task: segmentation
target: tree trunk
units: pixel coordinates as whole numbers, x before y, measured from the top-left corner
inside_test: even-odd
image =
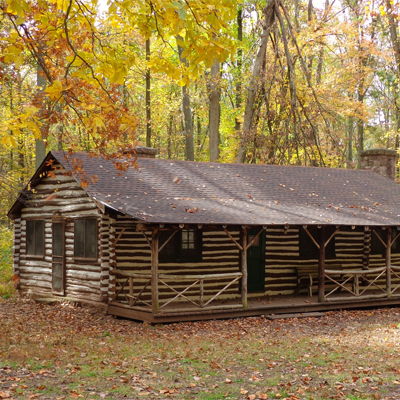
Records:
[[[209,99],[209,141],[210,161],[213,162],[217,161],[219,157],[219,147],[220,137],[219,133],[220,117],[220,87],[219,83],[220,75],[220,65],[218,61],[215,61],[211,68],[211,73]]]
[[[396,62],[396,68],[397,80],[399,83],[400,77],[400,43],[399,38],[397,32],[398,21],[395,20],[393,13],[393,9],[391,0],[386,0],[387,14],[388,19],[389,23],[389,29],[391,42]],[[400,116],[400,101],[397,86],[394,91],[395,109],[396,126],[395,143],[396,150],[399,146]]]
[[[35,141],[35,152],[36,156],[35,163],[35,168],[38,169],[44,159],[46,155],[46,147],[44,139],[47,137],[48,130],[47,113],[46,101],[45,100],[44,95],[46,87],[46,77],[44,76],[42,67],[37,63],[37,85],[40,99],[41,107],[40,113],[42,122],[41,131],[41,138],[37,138]]]
[[[235,89],[235,105],[237,110],[240,110],[242,103],[242,97],[241,93],[242,89],[242,65],[243,51],[241,46],[243,39],[243,25],[242,10],[243,9],[239,8],[237,16],[237,27],[238,25],[237,37],[239,44],[237,50],[237,59],[236,63],[237,69],[237,79]],[[241,126],[240,120],[237,116],[235,119],[235,132],[239,135],[240,130]]]
[[[146,101],[145,99],[146,105],[146,146],[151,147],[151,139],[152,134],[151,119],[151,78],[150,69],[147,65],[146,74]],[[149,63],[150,61],[150,37],[146,41],[146,62]]]
[[[259,86],[259,80],[263,62],[266,52],[267,45],[269,38],[269,34],[275,22],[275,0],[268,0],[267,6],[263,10],[265,17],[263,24],[263,33],[261,37],[261,43],[255,60],[253,65],[252,74],[249,84],[246,105],[244,115],[242,130],[241,140],[237,156],[237,163],[244,163],[246,155],[246,150],[245,150],[250,132],[252,128],[254,109],[255,102]]]
[[[187,85],[182,87],[182,104],[184,117],[185,137],[185,160],[194,161],[194,147],[193,128],[193,124],[191,108],[190,101],[189,89]],[[180,62],[186,66],[187,66],[187,62],[186,58],[182,57],[183,49],[178,43],[178,51]]]

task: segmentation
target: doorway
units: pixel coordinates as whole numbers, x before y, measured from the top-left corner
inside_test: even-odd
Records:
[[[249,248],[247,252],[247,265],[248,275],[247,288],[249,293],[260,292],[265,292],[265,255],[266,237],[266,233],[264,229],[263,231]],[[261,229],[249,229],[247,235],[248,233],[247,243],[250,243],[260,230]]]
[[[52,225],[52,290],[53,294],[64,295],[65,289],[65,231],[63,222],[54,222]]]

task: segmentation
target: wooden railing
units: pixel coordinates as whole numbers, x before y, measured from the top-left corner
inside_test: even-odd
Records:
[[[231,286],[242,278],[242,272],[235,273],[208,274],[194,275],[180,275],[158,274],[158,283],[169,289],[174,296],[161,303],[159,308],[160,312],[165,312],[168,305],[180,299],[184,299],[188,303],[192,304],[196,308],[211,310],[212,309],[235,308],[243,307],[243,304],[234,304],[209,306],[216,299]],[[151,274],[134,273],[121,270],[115,269],[111,272],[118,276],[116,280],[116,286],[115,301],[118,301],[118,296],[122,297],[129,306],[147,311],[151,308],[151,301],[144,298],[145,289],[151,286]],[[225,286],[209,299],[205,299],[204,290],[206,280],[230,280]],[[188,298],[188,291],[198,285],[198,300],[194,300],[192,296]],[[188,282],[184,289],[176,289],[171,282]],[[175,307],[167,311],[181,312],[184,311],[193,310],[193,308],[181,308]],[[140,282],[141,287],[135,292],[134,284],[137,287]],[[147,306],[145,310],[142,306]]]
[[[330,282],[334,284],[334,288],[324,296],[325,301],[341,301],[348,300],[353,296],[361,299],[365,299],[391,297],[400,288],[400,284],[393,288],[389,285],[382,286],[378,285],[378,281],[384,277],[388,283],[386,275],[387,273],[387,266],[377,268],[361,270],[325,270],[325,283]],[[389,283],[392,277],[397,277],[400,281],[400,267],[395,266],[391,266]],[[346,297],[332,296],[335,292],[336,294],[341,290],[352,295]],[[368,294],[367,291],[373,289],[377,290],[379,294]],[[340,273],[342,274],[342,279],[339,281],[333,277]]]

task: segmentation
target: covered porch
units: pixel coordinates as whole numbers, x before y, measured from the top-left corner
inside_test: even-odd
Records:
[[[395,305],[400,303],[400,267],[393,264],[391,250],[400,233],[390,227],[377,227],[358,227],[358,229],[376,237],[385,249],[383,266],[364,265],[365,254],[362,254],[357,268],[345,267],[327,264],[326,248],[341,230],[339,226],[332,230],[325,226],[317,226],[318,235],[306,226],[298,226],[310,239],[318,254],[317,262],[311,267],[316,269],[301,276],[299,271],[307,265],[300,264],[297,271],[298,286],[302,293],[292,290],[291,294],[271,295],[264,292],[248,295],[248,251],[270,228],[265,226],[218,227],[218,231],[223,233],[236,246],[240,269],[232,268],[230,272],[204,272],[200,268],[194,273],[166,273],[159,270],[159,253],[180,230],[187,228],[184,224],[175,228],[167,227],[139,225],[134,228],[145,240],[150,250],[150,264],[146,271],[136,272],[132,270],[119,268],[116,257],[111,273],[113,285],[111,299],[108,308],[109,314],[155,323],[261,315],[333,310],[338,309]],[[121,225],[115,237],[114,243],[115,247],[118,242],[129,229],[129,225]],[[162,231],[168,232],[166,238],[160,246],[159,236]],[[198,226],[204,231],[212,228],[215,232],[216,227]],[[285,233],[290,227],[283,225],[282,229]],[[214,282],[210,292],[209,282]],[[370,254],[370,244],[366,253]],[[304,287],[304,279],[308,287]]]
[[[310,297],[302,295],[286,295],[270,297],[266,296],[258,298],[249,298],[247,308],[234,306],[234,300],[216,301],[214,309],[199,309],[195,307],[190,307],[185,311],[171,305],[168,309],[157,314],[152,314],[151,310],[139,309],[125,304],[114,302],[110,303],[108,307],[108,313],[113,315],[154,324],[204,320],[262,316],[285,314],[302,313],[321,312],[344,309],[357,309],[379,307],[387,307],[400,305],[400,292],[395,294],[390,298],[373,298],[376,291],[370,290],[371,297],[367,298],[359,298],[355,300],[353,296],[347,295],[333,296],[332,301],[322,303],[318,301],[318,296],[314,295]]]

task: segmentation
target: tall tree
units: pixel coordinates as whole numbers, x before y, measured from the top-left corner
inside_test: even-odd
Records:
[[[149,67],[147,64],[146,69],[146,146],[151,148],[152,142],[152,132],[151,109],[151,72]],[[149,63],[150,61],[150,38],[146,38],[146,62]]]
[[[219,156],[219,147],[220,137],[219,133],[220,117],[220,83],[219,85],[220,77],[220,64],[217,60],[212,64],[211,70],[209,88],[209,141],[210,161],[213,162],[218,160]]]
[[[194,148],[193,127],[193,123],[191,105],[188,82],[182,86],[182,105],[184,117],[185,146],[185,160],[194,161]],[[183,49],[179,43],[183,38],[179,37],[177,38],[178,44],[177,43],[180,61],[187,69],[188,63],[187,59],[183,55]]]

